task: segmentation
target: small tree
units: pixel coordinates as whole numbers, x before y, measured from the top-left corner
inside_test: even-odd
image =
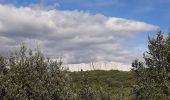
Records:
[[[137,100],[161,100],[159,99],[168,100],[170,99],[170,33],[167,38],[166,36],[164,39],[162,32],[158,32],[156,38],[148,38],[149,42],[148,47],[148,51],[144,54],[144,58],[145,62],[141,62],[137,60],[135,60],[132,64],[133,69],[132,70],[134,73],[136,77],[136,84],[134,87],[134,99]]]
[[[21,46],[20,50],[18,52],[14,53],[8,57],[5,57],[1,56],[0,59],[0,100],[51,100],[71,100],[75,98],[75,94],[72,92],[71,87],[70,80],[68,76],[68,73],[62,69],[62,64],[61,60],[57,61],[52,61],[49,59],[44,57],[42,53],[38,50],[34,52],[31,50],[28,51],[25,47],[26,46]]]

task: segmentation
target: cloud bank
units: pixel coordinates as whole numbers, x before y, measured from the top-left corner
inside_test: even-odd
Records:
[[[101,14],[92,14],[88,12],[81,11],[75,10],[71,11],[53,10],[47,10],[37,9],[29,7],[17,7],[10,5],[0,5],[0,48],[0,52],[4,52],[8,50],[12,49],[16,47],[23,42],[27,43],[31,47],[35,47],[39,45],[42,51],[47,55],[53,58],[59,55],[63,56],[66,63],[85,63],[102,61],[105,62],[113,62],[128,63],[132,60],[137,57],[137,52],[131,51],[133,50],[129,49],[134,47],[128,47],[128,41],[134,36],[138,33],[158,30],[158,26],[153,25],[143,22],[121,18],[111,17],[105,16]]]

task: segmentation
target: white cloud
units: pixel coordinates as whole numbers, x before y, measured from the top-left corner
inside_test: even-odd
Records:
[[[143,22],[139,22],[137,21],[131,20],[120,18],[109,18],[107,22],[106,21],[106,26],[112,30],[115,31],[123,31],[121,30],[126,31],[132,32],[147,31],[151,31],[156,29],[159,27],[156,27],[153,25],[148,24]]]
[[[10,47],[17,45],[22,42],[27,42],[25,43],[31,44],[31,48],[35,46],[35,44],[40,45],[44,53],[51,57],[55,57],[55,55],[64,54],[65,60],[69,63],[87,63],[91,61],[99,61],[116,62],[127,63],[134,59],[139,52],[130,51],[130,47],[129,49],[127,40],[132,36],[139,32],[143,32],[154,31],[158,29],[158,26],[153,25],[143,22],[138,21],[112,17],[108,17],[101,14],[92,14],[88,12],[78,11],[77,10],[71,11],[51,10],[47,10],[37,9],[29,7],[20,7],[18,8],[14,6],[10,5],[0,5],[0,38],[2,42],[0,42],[0,47],[4,47],[4,51],[6,46]]]

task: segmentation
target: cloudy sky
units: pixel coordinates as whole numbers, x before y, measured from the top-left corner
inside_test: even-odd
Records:
[[[0,53],[4,53],[14,48],[17,48],[22,42],[26,43],[29,47],[33,48],[38,46],[47,56],[54,58],[58,56],[63,56],[65,62],[74,64],[78,63],[101,62],[113,62],[125,64],[130,64],[133,59],[138,58],[142,58],[142,53],[146,50],[147,44],[147,39],[148,35],[154,36],[157,31],[162,30],[166,32],[170,27],[170,12],[169,14],[170,6],[170,0],[0,0]]]

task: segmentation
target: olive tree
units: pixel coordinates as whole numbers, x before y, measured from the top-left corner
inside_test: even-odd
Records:
[[[1,56],[0,59],[0,99],[3,100],[15,99],[20,100],[69,100],[73,99],[77,96],[76,95],[71,89],[70,79],[68,73],[63,69],[61,60],[59,60],[53,61],[47,58],[38,50],[34,51],[26,49],[26,47],[25,46],[21,46],[20,50],[12,54],[8,57]]]

